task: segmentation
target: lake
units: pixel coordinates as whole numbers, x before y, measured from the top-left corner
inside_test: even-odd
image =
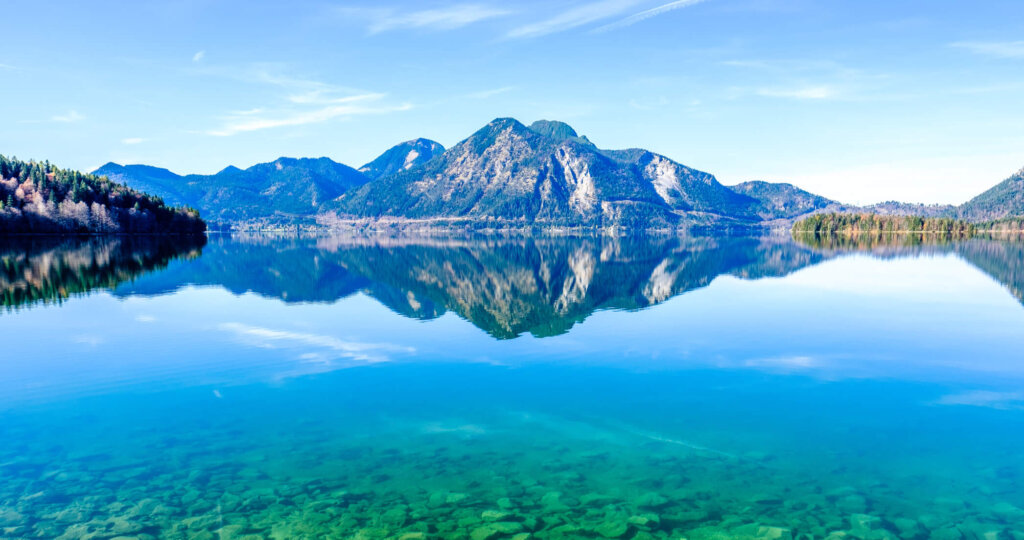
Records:
[[[581,538],[1010,540],[1024,537],[1024,242],[973,239],[964,241],[797,242],[785,237],[657,238],[487,238],[311,237],[236,235],[189,242],[145,238],[13,239],[0,242],[0,538],[466,538],[471,540]]]

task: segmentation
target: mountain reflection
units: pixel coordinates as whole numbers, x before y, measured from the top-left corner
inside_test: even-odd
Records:
[[[782,275],[826,259],[825,255],[786,239],[730,238],[612,238],[452,239],[324,238],[320,239],[245,237],[212,240],[199,259],[175,266],[115,291],[119,295],[167,293],[187,284],[221,286],[236,294],[250,292],[291,302],[332,302],[358,292],[365,293],[394,311],[410,318],[431,319],[452,311],[497,338],[512,338],[527,332],[538,337],[562,334],[597,310],[612,309],[633,310],[655,305],[672,297],[709,284],[717,275],[728,274],[747,279]]]
[[[7,239],[0,243],[0,306],[7,309],[17,308],[40,303],[60,303],[72,296],[86,293],[94,289],[113,289],[146,273],[167,266],[170,261],[177,258],[189,259],[198,257],[206,238],[148,237],[20,237]]]
[[[795,236],[795,241],[831,257],[852,253],[866,253],[876,257],[885,258],[951,253],[958,256],[1002,284],[1019,302],[1024,303],[1024,237],[1017,235],[993,235],[989,237],[978,237],[965,240],[946,235],[918,234],[882,234],[864,235],[822,235],[808,234]]]
[[[111,289],[116,297],[167,294],[189,285],[222,287],[235,294],[252,293],[288,302],[334,302],[357,293],[366,294],[400,315],[427,321],[451,311],[501,340],[528,333],[540,337],[563,334],[597,310],[640,310],[711,283],[717,276],[730,275],[743,279],[781,276],[822,261],[856,252],[887,258],[953,253],[993,277],[1024,304],[1024,242],[1009,240],[960,240],[913,237],[843,238],[729,237],[707,238],[654,237],[520,238],[311,238],[251,235],[213,238],[206,244],[166,238],[18,239],[0,244],[0,300],[5,308],[53,302],[95,289]]]

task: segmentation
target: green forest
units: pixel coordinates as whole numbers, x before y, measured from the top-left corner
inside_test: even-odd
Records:
[[[199,234],[205,232],[206,226],[195,209],[169,207],[160,198],[148,196],[105,178],[76,171],[57,168],[48,162],[22,161],[0,155],[0,234],[114,233],[121,234]]]
[[[792,230],[794,234],[804,233],[823,234],[847,234],[856,235],[878,233],[933,233],[958,236],[970,236],[976,233],[976,226],[968,222],[951,218],[937,217],[903,216],[888,215],[843,213],[822,213],[813,215],[798,221],[794,224]]]

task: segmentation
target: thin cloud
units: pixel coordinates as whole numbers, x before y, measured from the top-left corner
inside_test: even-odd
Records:
[[[204,50],[202,50],[197,52],[193,55],[192,60],[194,62],[199,62],[203,60],[206,54]]]
[[[806,100],[823,100],[836,97],[838,93],[836,89],[827,85],[821,85],[819,86],[809,86],[793,88],[761,88],[756,91],[757,95],[765,97]]]
[[[51,117],[51,121],[55,122],[64,123],[73,123],[81,121],[85,119],[85,116],[81,115],[81,114],[74,110],[70,110],[67,114],[61,115],[56,115]]]
[[[1002,42],[955,42],[950,44],[951,47],[964,49],[976,54],[1006,59],[1020,59],[1024,58],[1024,41],[1006,41]]]
[[[129,138],[125,138],[121,140],[122,144],[129,145],[135,145],[140,144],[146,141],[144,138],[132,137]]]
[[[507,93],[515,88],[511,86],[507,86],[505,87],[497,88],[493,89],[470,93],[464,96],[471,99],[484,99],[505,93]]]
[[[203,131],[207,135],[222,137],[232,136],[241,133],[284,127],[292,127],[326,122],[335,119],[361,115],[382,114],[409,110],[413,107],[411,103],[385,104],[386,94],[361,91],[318,81],[282,75],[270,69],[260,68],[246,73],[242,80],[281,88],[284,94],[276,105],[231,111],[220,118],[221,126]]]
[[[506,36],[510,38],[531,38],[561,32],[599,21],[619,15],[638,4],[639,0],[603,0],[582,5],[545,20],[512,29]]]
[[[629,26],[659,15],[675,10],[691,6],[702,2],[705,0],[678,0],[649,9],[645,10],[625,18],[617,22],[605,25],[595,29],[595,32],[601,32]]]
[[[340,8],[336,12],[345,17],[369,19],[367,30],[371,35],[389,31],[407,29],[442,31],[453,30],[486,20],[509,15],[511,11],[479,4],[458,4],[446,7],[409,12],[390,9]]]
[[[339,118],[361,115],[378,114],[408,110],[412,108],[411,104],[388,105],[374,104],[383,97],[383,94],[366,94],[358,96],[349,96],[345,98],[339,98],[337,103],[319,107],[314,109],[284,110],[269,114],[251,114],[227,116],[222,127],[207,131],[208,135],[223,137],[249,132],[282,127],[289,127],[320,123]]]

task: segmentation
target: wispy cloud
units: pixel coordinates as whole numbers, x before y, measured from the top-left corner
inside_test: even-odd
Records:
[[[648,9],[627,17],[619,21],[596,28],[594,32],[601,32],[633,25],[645,20],[674,10],[691,6],[702,2],[705,0],[678,0]]]
[[[639,4],[639,0],[603,0],[585,4],[563,12],[553,17],[537,22],[517,27],[508,32],[507,37],[512,38],[525,38],[536,37],[561,32],[596,22],[619,15]]]
[[[220,330],[227,332],[247,341],[252,346],[271,349],[285,347],[300,348],[302,351],[297,358],[308,361],[328,361],[338,359],[346,359],[370,363],[388,361],[390,353],[409,353],[416,352],[414,348],[387,343],[371,343],[343,340],[333,336],[318,334],[279,330],[236,323],[225,323],[218,326]]]
[[[389,105],[378,103],[385,95],[372,93],[334,99],[330,104],[316,103],[317,108],[307,109],[280,110],[270,113],[254,113],[243,111],[247,114],[229,115],[224,118],[224,123],[221,127],[207,131],[210,136],[230,136],[242,133],[274,128],[320,123],[339,118],[361,115],[380,114],[412,109],[412,105],[408,103]],[[312,103],[298,101],[292,103],[307,104]]]
[[[367,31],[371,34],[403,29],[414,29],[440,31],[453,30],[486,20],[504,16],[510,14],[510,10],[478,4],[458,4],[449,6],[410,12],[392,9],[362,8],[339,8],[336,12],[342,17],[364,19],[368,21]]]
[[[470,93],[465,95],[465,97],[473,99],[484,99],[505,93],[507,93],[515,88],[511,86],[507,86],[505,87],[497,88],[486,90]]]
[[[199,62],[203,60],[205,56],[206,52],[204,50],[200,50],[193,55],[192,60],[194,62]]]
[[[223,137],[267,129],[298,126],[320,123],[336,119],[362,115],[382,114],[410,110],[413,106],[409,103],[385,103],[386,93],[367,92],[313,80],[283,75],[270,69],[259,68],[243,75],[230,75],[252,83],[269,85],[280,88],[283,94],[276,105],[231,111],[219,118],[221,126],[203,131],[209,135]]]
[[[0,69],[14,70],[17,69],[16,67],[11,65],[7,64],[0,63]]]
[[[132,137],[129,138],[125,138],[121,140],[122,144],[129,145],[135,145],[140,144],[146,141],[144,138]]]
[[[83,334],[72,337],[72,341],[77,344],[86,345],[96,347],[105,343],[106,339],[102,336],[87,334]]]
[[[838,95],[838,90],[832,86],[826,85],[819,85],[815,86],[804,86],[788,88],[761,88],[756,90],[757,95],[765,97],[806,100],[823,100],[833,98]]]
[[[51,121],[55,122],[66,123],[72,123],[82,121],[86,117],[74,110],[71,110],[67,113],[62,115],[56,115],[51,117]]]
[[[950,43],[951,47],[964,49],[977,54],[1008,59],[1024,59],[1024,40],[1017,41],[1006,41],[998,42],[994,41],[986,42],[969,42],[965,41]]]

